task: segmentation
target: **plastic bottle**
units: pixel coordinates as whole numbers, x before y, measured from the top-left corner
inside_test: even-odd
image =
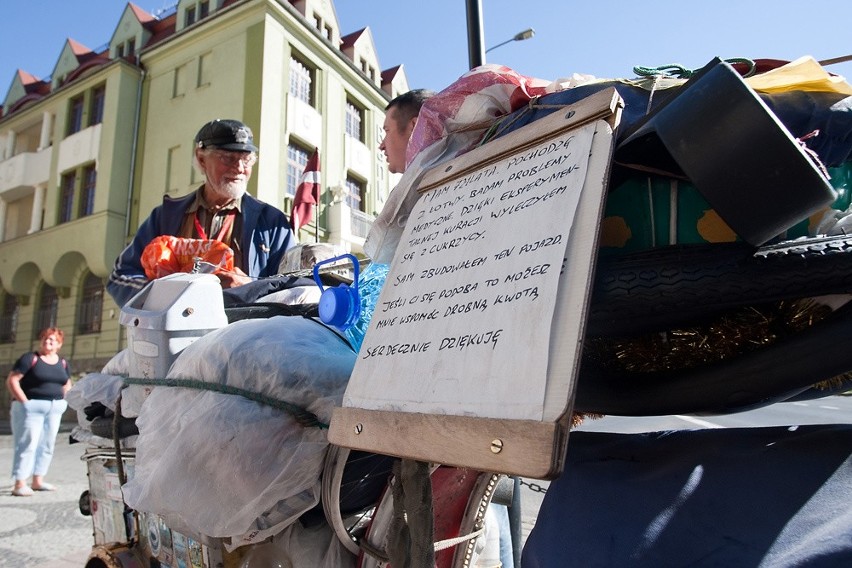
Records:
[[[355,351],[359,350],[373,314],[374,309],[389,270],[389,264],[370,263],[365,270],[359,272],[359,261],[351,253],[319,262],[314,267],[314,279],[322,292],[319,304],[319,314],[321,321],[336,328],[342,332]],[[354,270],[353,286],[342,284],[334,288],[324,288],[319,277],[319,267],[324,264],[334,263],[349,257],[353,264]]]

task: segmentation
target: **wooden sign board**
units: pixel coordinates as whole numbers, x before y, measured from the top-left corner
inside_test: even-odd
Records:
[[[418,188],[422,193],[406,224],[340,408],[333,412],[329,435],[332,444],[411,459],[545,479],[561,473],[568,433],[614,137],[622,103],[614,89],[608,89],[425,172]]]

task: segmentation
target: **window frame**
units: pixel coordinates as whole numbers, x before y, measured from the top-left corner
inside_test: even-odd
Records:
[[[100,85],[92,89],[89,107],[90,111],[89,114],[88,125],[91,126],[102,123],[104,114],[104,108],[106,92],[105,85]]]
[[[315,107],[316,95],[315,89],[316,77],[316,69],[308,64],[305,60],[292,54],[290,58],[289,75],[289,84],[288,91],[291,96],[299,100],[312,107]]]
[[[94,164],[90,164],[83,167],[82,171],[79,203],[78,218],[92,215],[94,211],[95,194],[97,182],[97,170]]]
[[[70,222],[74,219],[74,198],[76,191],[78,173],[75,168],[61,175],[60,182],[58,220],[59,224]]]
[[[49,327],[55,327],[57,322],[59,298],[58,290],[46,283],[43,283],[39,292],[38,301],[34,315],[33,324],[33,339],[37,339],[42,330]],[[51,302],[47,305],[46,298]],[[46,296],[46,292],[50,292],[50,295]]]
[[[310,152],[300,145],[290,142],[287,148],[287,181],[285,189],[285,197],[295,197],[298,186],[310,156]]]
[[[17,300],[17,297],[11,294],[5,293],[3,296],[3,302],[0,308],[0,344],[16,343],[17,335],[17,330],[20,313],[20,305]]]
[[[92,273],[88,273],[81,283],[80,301],[77,315],[76,328],[77,333],[82,335],[100,333],[102,326],[105,289],[103,281]]]
[[[69,99],[68,118],[68,123],[66,131],[68,136],[75,134],[83,129],[83,121],[85,110],[85,95],[82,93]]]
[[[352,100],[347,98],[345,108],[345,134],[363,143],[365,142],[365,134],[363,126],[365,123],[365,110]],[[352,131],[358,129],[354,132]]]
[[[357,178],[348,174],[343,184],[347,191],[344,201],[351,209],[364,212],[366,192],[366,183]],[[353,193],[353,188],[358,190]]]

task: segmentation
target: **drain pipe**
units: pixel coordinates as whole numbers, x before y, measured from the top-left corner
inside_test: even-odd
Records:
[[[132,200],[132,194],[135,175],[136,160],[136,156],[138,144],[138,136],[141,112],[141,102],[143,85],[146,75],[146,71],[140,67],[140,77],[137,92],[135,115],[134,120],[130,167],[127,204],[125,215],[125,237],[129,236],[130,226],[130,216]]]
[[[139,127],[141,119],[141,103],[143,86],[146,75],[145,69],[140,67],[140,74],[137,92],[136,105],[133,129],[130,167],[128,185],[127,203],[125,213],[125,228],[124,232],[125,238],[129,235],[130,229],[130,222],[132,203],[132,198],[135,175],[136,159],[138,144]],[[122,343],[122,326],[119,325],[117,331],[117,345],[120,352]],[[121,308],[120,305],[118,308],[120,313]]]

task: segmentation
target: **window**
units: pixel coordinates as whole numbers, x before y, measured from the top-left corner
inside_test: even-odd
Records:
[[[176,67],[174,71],[173,82],[173,91],[172,96],[173,98],[184,95],[186,90],[186,65],[181,65],[183,66]]]
[[[118,44],[116,48],[116,58],[122,58],[124,55],[124,44]]]
[[[317,30],[320,31],[322,30],[322,21],[320,17],[318,15],[314,14],[314,25]]]
[[[104,287],[102,280],[91,273],[85,278],[82,287],[81,300],[78,314],[77,329],[79,334],[99,333],[101,329],[101,325],[103,309]]]
[[[295,58],[291,58],[290,71],[290,95],[301,101],[311,106],[313,101],[312,80],[312,71],[304,64]]]
[[[333,32],[332,33],[332,28],[330,26],[326,25],[325,27],[324,25],[324,34],[326,38],[330,41],[332,40]]]
[[[347,101],[346,108],[345,127],[345,131],[347,135],[355,139],[363,142],[362,122],[363,114],[363,110],[356,106],[353,102]]]
[[[17,299],[14,295],[4,294],[2,309],[0,313],[0,343],[14,343],[16,339],[16,334],[19,311]]]
[[[194,5],[187,8],[185,12],[185,21],[184,23],[185,27],[191,26],[195,23],[196,19],[196,8]]]
[[[204,18],[209,15],[209,0],[202,0],[199,5],[199,20]]]
[[[364,184],[358,180],[348,176],[345,183],[347,191],[346,199],[345,200],[347,205],[352,209],[362,211],[362,202],[364,191]]]
[[[76,183],[76,170],[62,175],[60,193],[59,218],[60,223],[71,221],[73,218],[73,201]]]
[[[94,203],[97,174],[94,164],[84,167],[82,176],[83,186],[81,190],[79,217],[84,217],[92,214],[94,209]]]
[[[37,339],[40,332],[46,328],[56,326],[59,299],[56,289],[45,283],[42,287],[35,315],[33,335],[34,339]]]
[[[296,190],[309,158],[307,151],[300,147],[289,143],[288,148],[287,173],[287,186],[286,191],[288,196],[295,196]]]
[[[165,187],[165,193],[174,193],[178,192],[177,173],[178,166],[183,163],[184,159],[181,154],[181,146],[176,146],[168,149],[167,157]]]
[[[103,118],[105,91],[105,86],[102,85],[93,89],[90,103],[89,126],[102,123]]]
[[[199,56],[198,61],[197,87],[209,85],[211,81],[210,77],[212,56],[211,52]]]
[[[79,95],[79,96],[72,98],[70,102],[69,113],[69,117],[67,133],[69,135],[79,132],[82,128],[83,121],[84,99],[83,95]]]
[[[136,50],[135,45],[135,38],[130,38],[127,42],[127,54],[128,56],[132,56],[134,55]]]

